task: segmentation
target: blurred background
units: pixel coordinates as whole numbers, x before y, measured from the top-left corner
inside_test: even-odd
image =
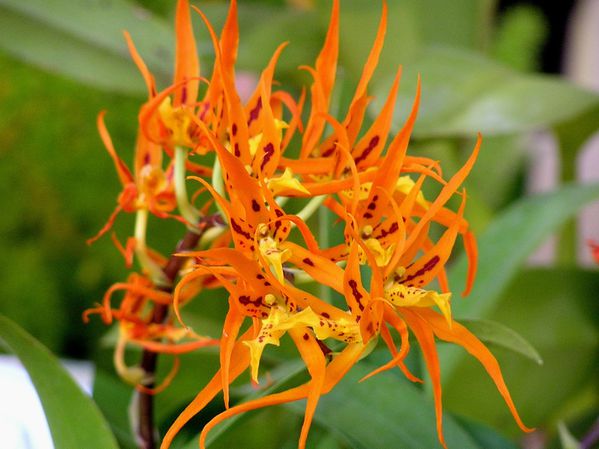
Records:
[[[483,151],[467,185],[470,198],[467,215],[481,239],[481,266],[478,288],[469,299],[455,303],[457,318],[491,319],[512,328],[532,344],[544,361],[543,366],[498,344],[493,349],[505,368],[507,381],[525,421],[540,430],[522,438],[486,375],[472,361],[443,347],[445,408],[459,417],[476,418],[508,438],[498,447],[561,448],[569,431],[579,441],[588,437],[598,416],[599,275],[587,240],[599,240],[599,208],[591,202],[599,197],[597,185],[575,186],[599,180],[599,64],[599,0],[564,1],[468,0],[388,0],[390,11],[385,49],[369,92],[375,97],[373,110],[380,109],[398,64],[404,69],[394,126],[399,129],[414,96],[417,73],[423,76],[423,99],[411,151],[441,160],[447,175],[456,170],[470,153],[477,131],[484,135]],[[108,409],[111,401],[126,407],[130,391],[113,376],[105,328],[96,320],[84,326],[80,314],[100,299],[107,287],[128,275],[122,259],[107,236],[89,248],[84,241],[99,230],[114,207],[120,186],[111,161],[101,143],[95,125],[98,111],[107,110],[107,124],[117,148],[126,161],[132,161],[138,109],[145,97],[144,84],[127,52],[121,31],[127,29],[162,88],[169,83],[172,68],[174,0],[0,0],[0,254],[4,255],[0,277],[0,312],[13,319],[61,357],[97,361],[100,392],[115,388],[125,399],[95,396],[116,429],[127,413]],[[290,40],[275,75],[284,89],[297,93],[310,80],[296,67],[313,63],[326,34],[330,5],[328,0],[240,0],[239,82],[251,85],[280,41]],[[342,0],[340,65],[335,107],[344,112],[373,39],[380,13],[379,1]],[[210,72],[213,54],[204,26],[195,20],[204,75]],[[197,2],[219,31],[227,11],[226,1]],[[152,244],[166,251],[174,245],[179,235],[155,225]],[[133,218],[121,213],[114,229],[122,241],[132,233]],[[178,393],[192,397],[206,374],[195,379],[191,369]],[[188,398],[164,396],[164,422]],[[123,424],[119,438],[124,447],[131,443]],[[452,274],[459,287],[460,258]]]

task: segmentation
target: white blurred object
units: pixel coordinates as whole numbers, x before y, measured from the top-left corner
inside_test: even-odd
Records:
[[[0,355],[0,435],[2,435],[2,449],[54,449],[53,444],[42,406],[34,387],[26,371],[18,359],[14,356]],[[94,373],[93,365],[89,362],[75,361],[63,361],[63,365],[69,372],[85,392],[91,395]]]
[[[579,0],[570,18],[566,43],[566,48],[564,60],[564,71],[568,78],[581,86],[588,88],[599,92],[599,53],[597,49],[599,42],[599,0]]]
[[[526,182],[526,192],[529,194],[540,194],[556,190],[559,177],[559,169],[560,165],[558,148],[558,144],[553,134],[548,131],[537,131],[530,136],[526,146],[530,160],[529,164],[528,175]],[[528,259],[529,266],[550,266],[554,264],[557,250],[557,240],[555,234],[546,240]]]

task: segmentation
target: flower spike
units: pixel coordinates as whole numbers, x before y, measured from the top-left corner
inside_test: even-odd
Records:
[[[462,346],[484,366],[521,429],[528,431],[517,412],[495,358],[479,340],[455,320],[446,270],[460,235],[469,263],[463,295],[471,291],[476,273],[477,247],[465,213],[467,197],[463,184],[477,159],[481,143],[480,134],[469,158],[453,176],[445,177],[440,162],[408,152],[421,100],[420,75],[408,117],[399,132],[390,135],[403,70],[399,67],[379,115],[367,118],[368,90],[383,48],[388,19],[388,4],[383,0],[378,29],[344,117],[334,117],[330,110],[339,58],[340,0],[332,0],[329,26],[323,46],[313,66],[300,66],[310,74],[312,83],[297,96],[274,85],[277,64],[287,43],[278,45],[252,92],[241,92],[234,81],[239,42],[238,3],[232,0],[219,37],[204,13],[185,0],[177,0],[174,81],[158,93],[155,80],[127,33],[124,39],[147,88],[148,98],[139,110],[139,128],[132,170],[119,157],[104,122],[104,111],[98,115],[98,130],[123,186],[114,211],[96,238],[109,230],[119,212],[137,212],[134,236],[127,239],[126,248],[115,240],[128,265],[138,261],[142,271],[110,287],[102,300],[84,314],[84,320],[97,313],[106,324],[118,322],[118,342],[114,352],[115,371],[140,391],[142,408],[174,378],[180,354],[218,345],[218,371],[172,424],[159,447],[168,449],[177,433],[222,392],[225,410],[209,417],[200,434],[199,445],[204,449],[210,430],[226,419],[251,410],[305,399],[305,413],[298,440],[299,449],[310,447],[309,432],[321,397],[331,391],[354,365],[380,342],[389,349],[389,358],[361,380],[397,367],[411,382],[422,382],[404,363],[412,345],[419,344],[432,385],[438,439],[444,448],[441,375],[436,339]],[[262,356],[286,339],[293,343],[306,369],[307,381],[283,391],[238,403],[231,385],[245,371],[256,386],[268,364]],[[223,297],[222,330],[212,337],[191,329],[184,308],[194,301],[200,303],[209,288]],[[168,259],[145,245],[148,220],[172,218],[187,226],[187,232]],[[191,17],[191,7],[200,15],[210,36],[215,55],[212,75],[202,79]],[[174,369],[156,386],[153,362],[159,353],[175,356]],[[324,206],[334,217],[329,229],[312,230],[313,214]],[[151,415],[146,408],[140,438],[155,448]],[[139,366],[125,364],[125,350],[132,345],[144,351]],[[326,235],[338,231],[339,239],[331,246]],[[462,199],[457,208],[450,207],[454,195]],[[345,299],[331,302],[331,291]]]

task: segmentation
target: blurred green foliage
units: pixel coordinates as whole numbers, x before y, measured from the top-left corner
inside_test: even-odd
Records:
[[[373,111],[380,108],[399,63],[404,71],[394,126],[399,128],[414,96],[417,73],[423,77],[423,98],[412,151],[440,159],[448,175],[457,169],[470,152],[476,131],[485,133],[484,149],[467,184],[469,196],[468,217],[481,234],[481,256],[478,286],[467,302],[456,301],[457,317],[494,320],[514,329],[539,351],[546,364],[541,366],[499,347],[493,347],[506,369],[506,377],[526,421],[545,432],[554,447],[559,447],[556,423],[563,419],[574,432],[583,433],[599,407],[596,387],[590,382],[597,373],[598,323],[592,317],[599,273],[576,268],[572,247],[574,228],[562,233],[564,244],[559,265],[545,270],[523,269],[524,261],[546,235],[555,232],[585,204],[598,196],[597,187],[568,187],[547,198],[522,199],[529,133],[542,129],[554,130],[560,143],[563,179],[571,181],[576,154],[588,137],[599,129],[599,98],[558,78],[537,74],[539,49],[548,32],[544,18],[531,6],[517,7],[498,17],[494,0],[390,0],[386,46],[370,90],[375,97]],[[125,412],[132,392],[112,373],[110,338],[100,338],[106,330],[96,320],[84,327],[80,313],[100,299],[108,285],[127,276],[124,263],[107,237],[88,248],[84,240],[97,232],[114,207],[119,185],[111,162],[98,137],[94,122],[99,111],[107,109],[107,124],[119,153],[130,162],[137,124],[136,113],[145,93],[143,83],[128,55],[120,30],[127,29],[162,87],[171,77],[173,1],[90,0],[82,3],[63,0],[0,0],[0,210],[0,249],[5,262],[0,273],[0,310],[61,356],[91,358],[99,365],[94,397],[123,447],[134,447]],[[323,448],[370,447],[384,435],[388,442],[402,440],[405,447],[437,447],[433,431],[414,433],[414,429],[434,429],[428,391],[413,387],[394,372],[355,386],[355,373],[328,397],[323,398],[311,439]],[[297,92],[309,78],[296,67],[314,62],[326,31],[330,1],[314,0],[310,9],[282,0],[241,1],[239,70],[259,72],[280,42],[290,40],[277,71],[277,79],[288,89]],[[517,440],[507,412],[475,363],[453,350],[443,351],[448,441],[455,441],[450,447],[511,448],[515,445],[472,421],[481,419]],[[343,0],[342,7],[338,107],[342,114],[359,76],[379,20],[380,4],[358,0]],[[300,423],[296,406],[259,412],[231,423],[226,435],[214,446],[293,447]],[[187,357],[173,386],[158,398],[157,418],[163,431],[215,370],[216,353],[205,351]],[[190,321],[214,330],[223,309],[216,300],[207,304],[212,313],[200,316],[202,307],[188,310]],[[176,225],[151,225],[165,237],[151,242],[167,252],[177,241]],[[226,2],[207,1],[200,4],[219,30],[227,11]],[[203,66],[209,68],[212,51],[205,31],[196,20]],[[131,233],[132,218],[121,214],[114,229],[122,240]],[[221,410],[216,402],[185,435],[191,439],[210,412]],[[354,426],[354,416],[362,410],[371,420],[367,426]],[[233,392],[236,400],[248,396],[244,378]],[[288,361],[286,374],[294,379],[302,374]],[[451,279],[463,277],[463,264],[458,260]],[[169,371],[170,360],[163,358],[161,372]],[[470,417],[456,419],[452,413]]]

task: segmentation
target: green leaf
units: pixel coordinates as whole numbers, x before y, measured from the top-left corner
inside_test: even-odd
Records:
[[[74,2],[67,0],[0,0],[0,47],[19,58],[48,70],[65,75],[92,86],[136,95],[145,93],[145,86],[128,54],[122,31],[127,30],[131,33],[140,53],[159,81],[163,83],[169,80],[173,58],[173,33],[168,25],[140,7],[123,0],[90,0],[83,2]]]
[[[352,448],[360,449],[371,448],[398,448],[407,449],[440,448],[435,427],[434,407],[431,399],[411,383],[392,372],[382,373],[362,383],[357,381],[377,367],[362,360],[360,365],[354,367],[334,389],[320,400],[315,417],[315,422],[346,439]],[[457,422],[445,412],[443,421],[445,437],[448,447],[464,449],[481,448]],[[289,407],[303,414],[304,402],[291,403]]]
[[[291,386],[295,382],[304,369],[303,364],[296,360],[284,364],[272,371],[271,375],[279,380],[261,391],[254,391],[245,395],[243,401],[251,400],[280,390]],[[215,428],[207,437],[207,445],[210,447],[223,447],[223,441],[228,433],[244,432],[240,425],[248,420],[249,414],[243,414],[234,416]],[[197,448],[198,437],[194,437],[188,443],[184,445],[184,449],[193,449]]]
[[[531,426],[549,426],[564,407],[594,380],[597,352],[599,348],[599,324],[596,314],[596,299],[595,292],[599,291],[599,272],[576,269],[555,268],[527,270],[523,271],[511,282],[493,310],[493,319],[507,324],[534,345],[542,356],[545,363],[539,367],[520,357],[514,357],[512,352],[499,347],[492,349],[501,366],[504,377],[517,407],[525,423]],[[521,434],[511,418],[506,406],[493,384],[477,361],[461,351],[451,351],[460,363],[451,367],[441,359],[441,367],[444,374],[444,401],[449,409],[459,414],[472,417],[517,434]]]
[[[49,425],[56,449],[78,448],[95,449],[118,449],[117,444],[105,420],[92,400],[81,390],[55,357],[42,345],[18,326],[3,316],[0,316],[0,338],[19,358],[27,370],[40,397]]]
[[[314,426],[319,425],[356,449],[373,447],[388,448],[400,447],[403,449],[440,448],[435,428],[434,408],[431,400],[419,389],[394,373],[381,374],[363,383],[357,381],[376,367],[363,360],[360,365],[353,368],[333,391],[321,398],[314,420]],[[259,412],[251,412],[230,419],[213,430],[208,438],[209,448],[211,443],[218,447],[223,447],[220,443],[225,434],[247,433],[250,426],[249,420]],[[444,433],[449,447],[465,449],[481,448],[456,422],[451,416],[444,414]],[[305,370],[295,362],[291,362],[282,380],[261,393],[260,396],[285,389],[298,384],[298,373]],[[286,405],[285,408],[303,417],[305,403],[301,401]],[[190,449],[197,446],[197,438],[193,438],[185,447]],[[260,427],[260,433],[277,432],[274,428]],[[294,435],[288,435],[291,440],[299,438],[299,428]],[[244,400],[258,396],[254,393]]]
[[[542,358],[536,349],[530,343],[514,330],[504,325],[494,321],[479,319],[463,319],[459,322],[466,327],[478,337],[481,341],[507,349],[520,354],[540,365],[544,364]]]
[[[459,321],[463,318],[484,318],[494,311],[499,301],[526,258],[533,251],[557,228],[565,222],[587,203],[599,197],[599,185],[570,185],[548,194],[534,196],[522,199],[498,216],[478,239],[479,259],[477,278],[469,298],[453,302],[454,315]],[[454,291],[463,291],[468,261],[463,254],[449,270],[449,281]],[[444,347],[440,352],[444,377],[448,379],[453,376],[453,372],[457,365],[467,357],[463,353]],[[493,320],[507,324],[510,328],[514,327],[511,319],[504,321],[494,315]]]
[[[481,50],[485,48],[493,28],[492,23],[494,8],[494,0],[457,0],[450,2],[442,0],[389,0],[388,5],[388,25],[384,45],[374,79],[383,79],[394,76],[399,64],[410,65],[423,49],[431,45],[442,45],[467,48],[473,50]],[[357,81],[372,45],[381,15],[381,4],[373,4],[359,0],[345,0],[341,7],[340,66],[349,71],[350,79]],[[320,0],[318,5],[321,16],[329,17],[330,12],[330,1]]]
[[[116,375],[112,366],[110,366],[111,372],[97,367],[94,380],[93,391],[93,396],[94,400],[110,426],[112,433],[116,436],[120,449],[138,449],[134,437],[129,419],[129,409],[131,402],[133,392],[133,388]]]
[[[449,136],[471,136],[478,132],[489,135],[516,133],[546,127],[569,119],[598,104],[599,96],[553,77],[517,73],[475,53],[446,48],[430,47],[421,51],[418,58],[405,64],[398,104],[402,113],[396,115],[393,122],[396,129],[400,128],[411,106],[418,74],[422,75],[422,99],[420,112],[413,134],[418,137]],[[385,100],[392,80],[389,78],[375,89],[375,110],[379,110]]]
[[[285,49],[277,65],[277,80],[282,76],[293,77],[304,75],[298,69],[298,65],[313,64],[324,39],[326,28],[316,14],[310,11],[300,11],[281,8],[267,8],[263,6],[259,8],[246,8],[240,11],[240,18],[245,24],[246,31],[241,34],[238,67],[258,72],[264,69],[277,47],[285,41],[289,41],[289,45]],[[263,17],[268,17],[268,26],[258,26],[263,21]],[[253,23],[249,23],[251,18],[255,18]]]
[[[457,420],[476,442],[479,444],[481,448],[488,449],[519,449],[516,445],[489,427],[479,423],[479,422],[469,420],[462,417],[458,417]]]
[[[454,301],[453,306],[456,317],[470,318],[485,317],[487,313],[493,309],[501,295],[525,259],[556,229],[585,205],[599,196],[599,183],[590,185],[568,185],[548,194],[531,196],[518,201],[498,216],[478,238],[479,258],[477,278],[470,296],[464,300]],[[450,270],[449,281],[454,291],[462,291],[465,282],[467,263],[466,257],[462,256]]]
[[[416,12],[417,28],[421,36],[422,41],[427,44],[440,44],[479,50],[484,48],[493,30],[492,24],[495,6],[495,0],[456,0],[449,2],[442,0],[400,0],[400,4],[409,4]]]

